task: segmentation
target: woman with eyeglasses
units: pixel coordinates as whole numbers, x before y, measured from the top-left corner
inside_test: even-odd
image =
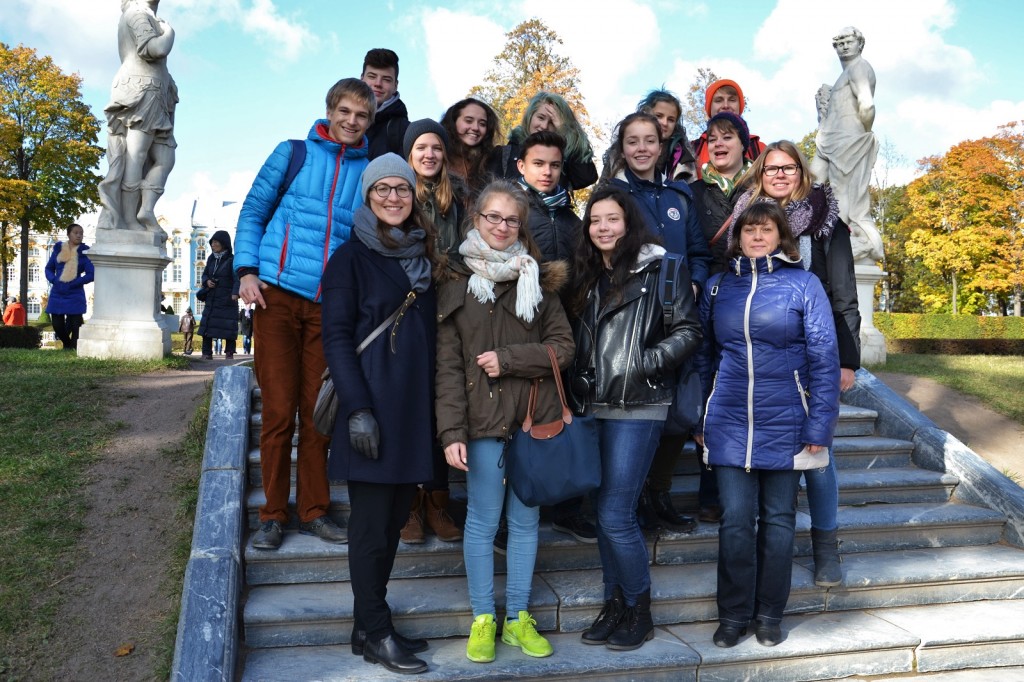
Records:
[[[745,190],[738,199],[732,214],[732,222],[753,202],[766,198],[776,201],[784,210],[799,248],[802,267],[816,275],[823,285],[831,305],[837,336],[841,371],[839,387],[842,392],[852,387],[860,364],[860,322],[850,229],[839,217],[838,206],[829,186],[813,183],[806,158],[793,142],[782,140],[768,145],[744,177],[740,188]],[[811,534],[815,571],[815,584],[824,587],[837,586],[843,581],[838,551],[838,481],[834,457],[830,456],[828,466],[804,472],[811,519]]]
[[[338,247],[328,262],[322,278],[322,341],[329,372],[337,388],[338,410],[330,447],[329,472],[332,480],[347,480],[350,504],[348,528],[353,615],[352,653],[399,673],[418,673],[428,669],[425,662],[413,655],[427,648],[427,640],[406,638],[395,631],[385,597],[402,527],[406,522],[417,485],[433,478],[432,466],[434,371],[436,339],[434,269],[439,267],[433,228],[415,198],[415,173],[401,157],[390,152],[371,161],[362,174],[363,205],[356,210],[350,239]]]
[[[470,228],[459,249],[465,262],[449,264],[445,280],[439,283],[436,399],[437,431],[449,465],[466,472],[468,499],[464,539],[464,556],[473,619],[466,654],[470,661],[485,663],[495,659],[494,539],[504,503],[508,529],[506,560],[505,618],[501,641],[532,657],[546,657],[554,652],[549,642],[536,631],[536,622],[528,611],[537,547],[539,508],[526,506],[506,484],[504,451],[509,435],[524,421],[532,379],[552,376],[547,346],[553,349],[561,368],[569,365],[575,350],[568,321],[557,294],[566,277],[566,263],[559,261],[540,264],[541,253],[527,231],[529,200],[519,185],[497,179],[483,189],[472,208]],[[552,382],[542,382],[535,418],[539,424],[558,419],[562,409]]]

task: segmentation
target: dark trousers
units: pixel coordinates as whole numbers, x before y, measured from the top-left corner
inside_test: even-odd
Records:
[[[386,600],[388,583],[392,570],[402,528],[406,522],[417,486],[413,484],[385,484],[349,481],[348,486],[351,510],[348,523],[350,580],[354,601],[354,630],[365,630],[369,640],[377,641],[392,632],[391,613]]]
[[[718,466],[713,469],[717,476],[720,499],[723,510],[719,534],[718,582],[717,589],[718,618],[721,623],[742,627],[755,618],[768,623],[779,623],[790,595],[797,492],[802,471],[789,470],[746,470],[735,467]]]
[[[276,520],[283,523],[288,521],[288,502],[290,485],[292,437],[296,428],[295,415],[299,413],[299,434],[296,469],[296,510],[300,521],[309,522],[327,513],[330,497],[326,466],[329,438],[318,433],[313,423],[312,414],[326,364],[321,339],[321,306],[271,285],[261,290],[268,307],[254,310],[255,372],[262,396],[262,425],[260,441],[261,469],[266,502],[260,509],[260,521]]]
[[[433,477],[431,481],[426,482],[422,485],[423,489],[429,492],[442,490],[446,491],[450,489],[449,480],[449,470],[450,468],[444,455],[443,448],[435,444],[431,450],[433,469]]]
[[[79,336],[79,330],[83,323],[83,316],[80,314],[51,314],[50,317],[55,334],[62,342],[64,349],[76,349]]]
[[[655,492],[667,492],[671,490],[672,478],[683,447],[689,437],[688,435],[674,435],[662,434],[648,473],[648,480],[649,488]]]
[[[193,344],[194,332],[183,332],[183,350],[184,354],[192,354],[193,350]]]
[[[213,355],[213,344],[214,338],[210,336],[202,336],[202,354],[207,355]],[[235,353],[236,339],[234,338],[224,339],[224,353],[233,355]]]

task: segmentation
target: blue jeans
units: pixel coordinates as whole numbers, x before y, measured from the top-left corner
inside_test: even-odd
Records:
[[[807,470],[803,472],[805,479],[812,528],[823,531],[832,531],[837,528],[838,498],[839,494],[837,474],[834,456],[830,450],[829,462],[828,466],[818,469]]]
[[[611,598],[615,587],[620,586],[628,606],[636,605],[640,595],[650,589],[650,569],[646,543],[636,517],[636,506],[664,426],[664,421],[600,419],[600,438],[602,482],[597,492],[597,534],[606,600]]]
[[[528,610],[537,546],[539,519],[539,507],[528,507],[519,500],[510,486],[505,485],[504,478],[503,441],[492,438],[483,438],[470,441],[467,446],[467,471],[468,502],[463,544],[470,599],[474,617],[486,614],[495,614],[493,542],[504,505],[508,529],[506,596],[506,610],[509,617],[516,618],[520,610]]]
[[[778,623],[781,619],[790,593],[797,493],[801,470],[752,470],[748,472],[741,468],[720,466],[715,467],[723,513],[719,534],[719,546],[717,600],[719,622],[744,628],[753,618],[769,623]]]

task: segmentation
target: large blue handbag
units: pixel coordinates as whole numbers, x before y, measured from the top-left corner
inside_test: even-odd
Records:
[[[601,482],[601,466],[597,420],[592,416],[574,416],[567,404],[556,356],[552,347],[546,346],[552,366],[552,374],[562,407],[561,419],[543,424],[533,423],[541,380],[534,379],[531,386],[526,417],[520,430],[514,433],[509,444],[506,457],[507,479],[519,499],[528,506],[550,505],[585,494],[598,487]]]

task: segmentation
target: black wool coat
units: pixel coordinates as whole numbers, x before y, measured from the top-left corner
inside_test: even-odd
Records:
[[[433,285],[418,295],[397,324],[393,323],[357,357],[355,348],[400,306],[412,288],[398,259],[386,257],[369,249],[354,236],[336,250],[328,262],[322,281],[322,338],[325,357],[338,394],[339,410],[330,446],[329,473],[331,478],[384,484],[417,483],[433,480],[431,449],[434,439],[434,387],[436,344],[436,297]],[[380,431],[379,459],[370,460],[351,448],[347,418],[358,409],[371,409]]]
[[[219,261],[212,255],[208,258],[202,277],[203,286],[209,279],[216,279],[217,283],[216,287],[210,290],[205,302],[198,333],[205,337],[228,339],[238,336],[238,301],[232,297],[238,295],[238,282],[234,276],[233,257],[229,250]]]

